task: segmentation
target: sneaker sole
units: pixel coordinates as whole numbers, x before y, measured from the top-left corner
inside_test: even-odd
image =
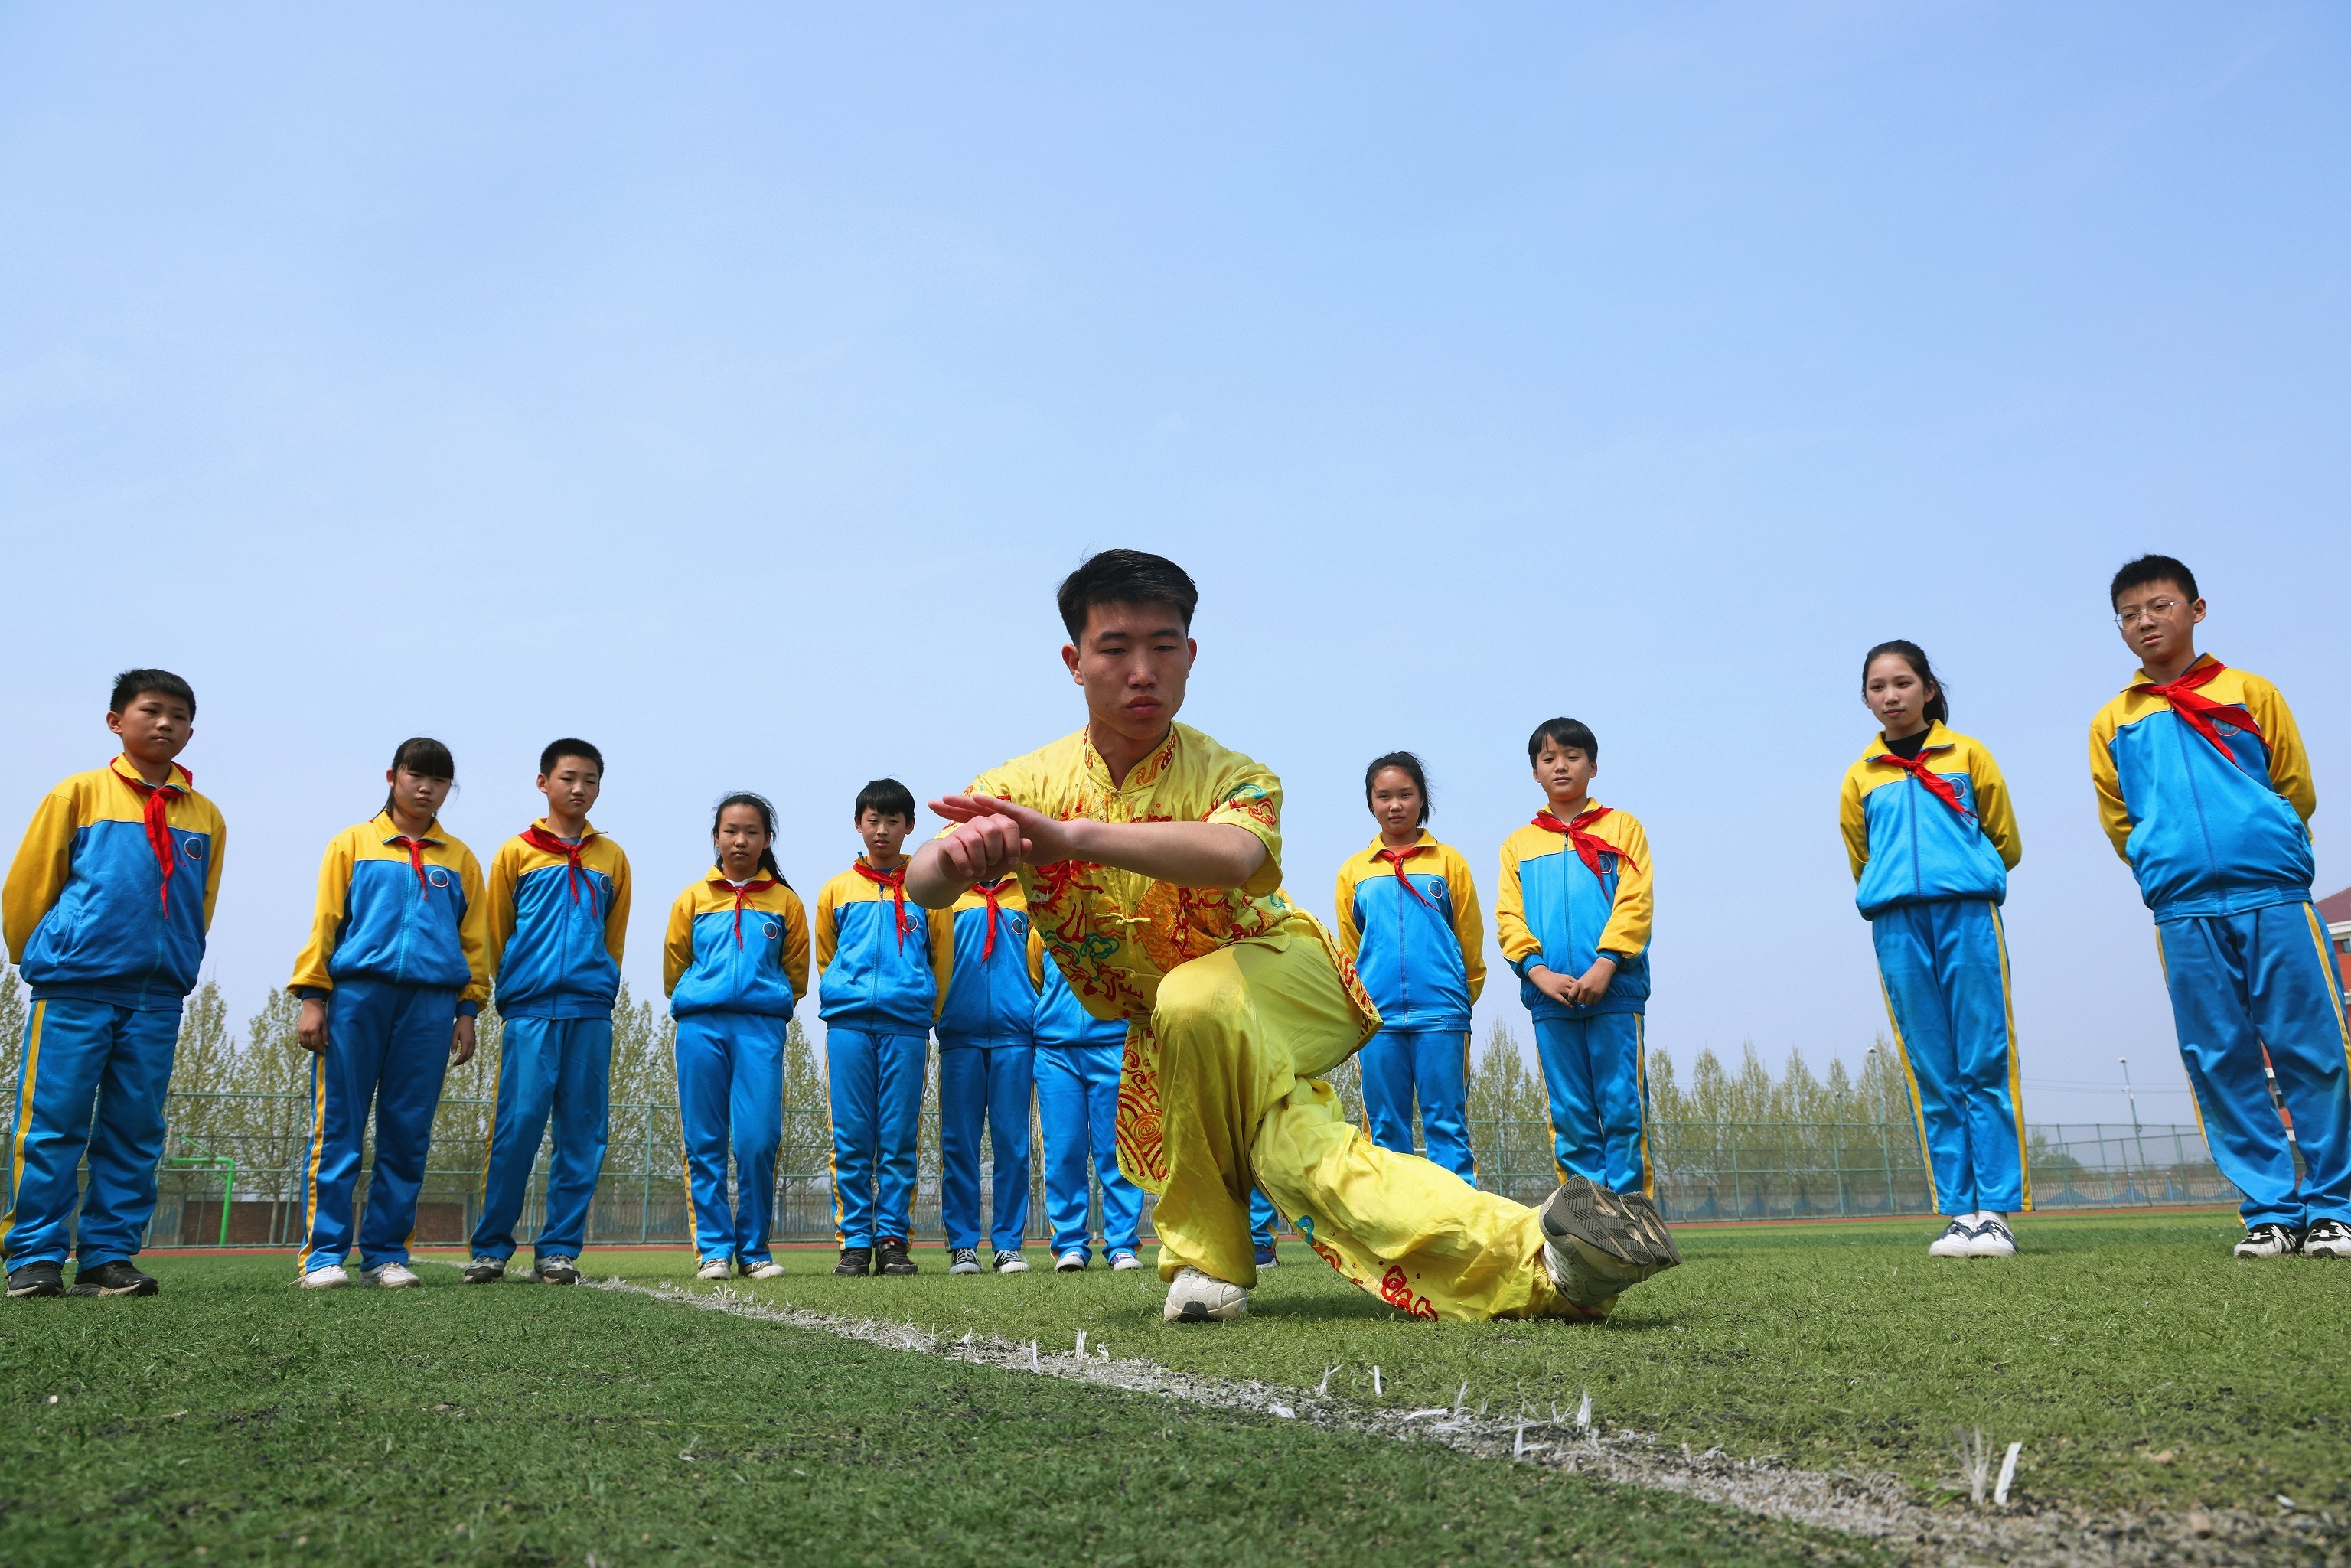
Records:
[[[1163,1311],[1163,1321],[1172,1322],[1205,1323],[1231,1322],[1247,1314],[1247,1298],[1222,1308],[1211,1309],[1206,1301],[1194,1298],[1184,1301],[1179,1309]]]
[[[1662,1269],[1678,1266],[1682,1260],[1666,1225],[1646,1195],[1618,1195],[1581,1177],[1572,1177],[1541,1205],[1541,1224],[1546,1238],[1553,1241],[1578,1240],[1635,1268]]]
[[[61,1281],[43,1281],[37,1284],[23,1287],[9,1288],[7,1297],[12,1300],[62,1297],[67,1291]]]
[[[93,1298],[153,1296],[159,1293],[159,1282],[150,1279],[136,1285],[116,1288],[102,1287],[96,1284],[84,1285],[78,1282],[68,1288],[64,1294],[72,1297]]]

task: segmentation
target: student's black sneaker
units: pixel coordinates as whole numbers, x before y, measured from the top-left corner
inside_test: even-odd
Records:
[[[66,1294],[78,1297],[150,1296],[159,1293],[160,1282],[140,1270],[128,1260],[120,1260],[92,1267],[78,1268],[74,1282]]]
[[[879,1241],[877,1274],[887,1276],[910,1276],[919,1272],[918,1266],[909,1258],[907,1244],[904,1239],[885,1238]]]
[[[501,1282],[504,1278],[507,1265],[504,1260],[490,1256],[477,1256],[473,1259],[461,1274],[461,1284],[479,1285]]]
[[[2245,1238],[2234,1246],[2233,1256],[2241,1260],[2250,1260],[2293,1256],[2302,1249],[2303,1237],[2294,1229],[2279,1223],[2263,1223],[2249,1227]]]
[[[872,1272],[872,1252],[871,1249],[860,1247],[845,1247],[841,1249],[838,1264],[833,1271],[837,1277],[865,1277]]]
[[[2328,1259],[2351,1259],[2351,1227],[2339,1220],[2323,1219],[2313,1222],[2304,1235],[2302,1249],[2304,1256]]]
[[[26,1264],[11,1271],[8,1276],[7,1294],[10,1299],[62,1296],[65,1292],[62,1266],[58,1263],[43,1261]]]
[[[538,1260],[536,1270],[537,1278],[540,1283],[564,1285],[578,1284],[582,1277],[571,1257],[557,1255]]]

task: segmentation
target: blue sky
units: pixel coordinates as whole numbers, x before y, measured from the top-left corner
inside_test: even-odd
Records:
[[[1131,544],[1174,555],[1202,582],[1201,658],[1186,716],[1285,777],[1290,887],[1323,909],[1338,860],[1369,838],[1360,768],[1397,745],[1428,759],[1441,832],[1489,880],[1499,841],[1537,806],[1521,745],[1536,719],[1572,713],[1602,737],[1601,797],[1645,819],[1658,858],[1653,1045],[1857,1061],[1885,1020],[1834,821],[1838,779],[1872,731],[1855,694],[1862,650],[1896,634],[1922,642],[2014,786],[2026,853],[2008,908],[2031,1118],[2122,1118],[2114,1059],[2127,1053],[2156,1120],[2189,1117],[2147,915],[2095,826],[2084,756],[2088,718],[2131,673],[2102,598],[2112,567],[2147,548],[2189,559],[2213,605],[2207,645],[2283,685],[2314,753],[2321,893],[2351,880],[2334,823],[2351,782],[2342,673],[2351,347],[2351,16],[2326,5],[1753,5],[1487,7],[10,7],[0,23],[0,487],[10,745],[0,750],[0,818],[20,821],[56,777],[102,760],[107,678],[136,662],[181,670],[204,702],[190,761],[233,835],[210,966],[243,1013],[291,968],[326,838],[374,807],[392,746],[422,731],[454,746],[463,789],[444,820],[484,857],[532,815],[538,747],[576,730],[609,753],[606,828],[630,849],[641,883],[629,974],[656,989],[665,905],[706,862],[708,803],[735,786],[778,800],[785,869],[809,893],[851,857],[850,798],[878,773],[933,794],[1076,725],[1050,590],[1086,549]],[[1508,982],[1479,1010],[1526,1028]]]

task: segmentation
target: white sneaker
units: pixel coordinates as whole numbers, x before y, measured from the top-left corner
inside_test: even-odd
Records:
[[[1080,1272],[1087,1270],[1090,1261],[1088,1254],[1082,1249],[1073,1249],[1060,1254],[1055,1262],[1055,1271],[1060,1272]]]
[[[363,1283],[380,1288],[409,1288],[421,1286],[421,1278],[404,1265],[397,1262],[388,1262],[372,1269],[364,1270],[361,1276]]]
[[[782,1277],[788,1271],[781,1263],[771,1259],[755,1266],[747,1271],[747,1278],[763,1281]]]
[[[2249,1227],[2246,1236],[2233,1248],[2233,1256],[2242,1260],[2293,1256],[2301,1249],[2302,1239],[2295,1231],[2283,1225],[2272,1222]]]
[[[695,1277],[700,1281],[723,1281],[730,1278],[732,1271],[732,1260],[722,1258],[704,1260],[697,1270]]]
[[[2306,1257],[2338,1260],[2351,1259],[2351,1227],[2336,1219],[2319,1219],[2311,1225],[2304,1238],[2303,1251]]]
[[[1235,1284],[1216,1279],[1194,1267],[1186,1265],[1170,1286],[1162,1317],[1168,1322],[1222,1322],[1235,1320],[1246,1314],[1249,1291]]]
[[[967,1276],[978,1274],[982,1271],[976,1248],[953,1249],[948,1272],[950,1276]]]
[[[1944,1233],[1929,1245],[1928,1250],[1930,1257],[1948,1258],[1965,1258],[1972,1256],[1976,1232],[1975,1228],[1965,1217],[1952,1219]]]
[[[2007,1224],[2005,1216],[1995,1212],[1986,1212],[1977,1225],[1967,1255],[1973,1258],[2008,1257],[2015,1255],[2017,1249],[2013,1236]]]
[[[1127,1271],[1141,1269],[1144,1265],[1138,1255],[1133,1251],[1121,1249],[1112,1252],[1109,1258],[1109,1266],[1113,1271]]]
[[[303,1289],[319,1290],[344,1287],[348,1282],[348,1272],[340,1266],[330,1265],[303,1273],[298,1283]]]
[[[993,1261],[995,1271],[1000,1274],[1029,1272],[1030,1267],[1020,1251],[1010,1249],[1003,1249],[996,1252]]]

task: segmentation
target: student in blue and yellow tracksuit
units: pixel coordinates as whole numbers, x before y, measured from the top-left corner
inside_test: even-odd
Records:
[[[407,1266],[416,1206],[446,1069],[472,1058],[479,1005],[487,998],[487,912],[480,867],[469,848],[438,828],[437,814],[454,782],[454,759],[441,741],[415,737],[396,749],[385,808],[374,819],[337,834],[323,856],[311,936],[298,960],[290,988],[302,998],[297,1039],[313,1056],[314,1123],[305,1182],[305,1240],[300,1283],[311,1289],[343,1286],[364,1131],[374,1108],[374,1164],[357,1242],[367,1281],[383,1286],[413,1286],[420,1281]]]
[[[713,827],[716,869],[684,891],[673,904],[664,948],[664,980],[676,1026],[675,1053],[686,1179],[694,1205],[700,1279],[725,1280],[733,1267],[758,1280],[782,1274],[770,1246],[776,1168],[782,1134],[783,1066],[790,1018],[808,980],[809,932],[805,910],[773,857],[774,813],[769,802],[757,794],[737,791],[718,803]],[[728,1205],[727,1158],[731,1144],[735,1165],[734,1206]]]
[[[1008,878],[971,887],[948,910],[953,935],[938,1019],[942,1216],[952,1274],[979,1273],[979,1141],[984,1120],[991,1145],[991,1243],[997,1272],[1029,1272],[1021,1249],[1029,1201],[1031,1105],[1034,1079],[1034,1020],[1042,967],[1042,946],[1031,945],[1026,907],[1018,882]]]
[[[31,988],[31,1003],[8,1142],[8,1209],[0,1226],[10,1297],[63,1294],[63,1264],[69,1249],[78,1253],[75,1295],[153,1295],[158,1285],[132,1263],[156,1202],[156,1169],[164,1144],[163,1109],[184,996],[195,986],[220,879],[225,831],[221,815],[174,760],[191,738],[196,700],[185,680],[162,670],[133,669],[117,676],[106,721],[124,749],[108,767],[68,778],[39,803],[0,896],[7,950]],[[91,1175],[84,1195],[76,1171],[87,1149]]]
[[[1415,1153],[1412,1123],[1416,1092],[1427,1157],[1474,1185],[1475,1166],[1466,1126],[1470,1011],[1484,980],[1483,924],[1468,862],[1425,830],[1431,802],[1422,765],[1412,753],[1397,751],[1375,759],[1365,771],[1366,801],[1380,829],[1373,844],[1341,865],[1335,894],[1337,935],[1382,1016],[1383,1028],[1359,1056],[1368,1132],[1378,1145],[1401,1154]]]
[[[1896,1043],[1909,1078],[1913,1108],[1937,1211],[1953,1218],[1928,1251],[1939,1257],[2001,1257],[2016,1251],[2007,1216],[2031,1206],[2007,956],[2000,911],[2021,847],[2007,789],[1989,750],[1946,727],[1949,703],[1922,649],[1900,639],[1872,648],[1865,659],[1863,695],[1883,728],[1843,779],[1839,815],[1863,915],[1869,920]]]
[[[2194,629],[2207,611],[2187,566],[2168,556],[2146,556],[2122,568],[2109,589],[2119,631],[2143,665],[2132,684],[2098,713],[2090,730],[2090,759],[2104,829],[2132,870],[2155,921],[2182,1054],[2206,1138],[2220,1170],[2245,1194],[2240,1257],[2351,1257],[2351,1085],[2346,1085],[2346,1053],[2351,1053],[2342,984],[2310,894],[2314,864],[2307,822],[2316,805],[2307,755],[2287,704],[2269,682],[2197,653]],[[2297,1185],[2291,1144],[2265,1088],[2264,1048],[2305,1166]]]
[[[907,1254],[923,1086],[954,926],[946,912],[930,913],[905,899],[904,841],[914,826],[914,796],[899,780],[871,781],[858,795],[853,821],[867,849],[851,869],[830,880],[819,894],[814,930],[833,1134],[833,1171],[841,1275],[913,1274],[918,1270]]]
[[[632,892],[627,856],[587,821],[601,790],[601,754],[585,740],[564,738],[544,747],[537,786],[549,799],[549,814],[499,847],[488,874],[488,950],[494,960],[501,1047],[494,1126],[485,1155],[482,1212],[474,1233],[465,1283],[496,1283],[517,1248],[513,1235],[543,1134],[552,1117],[554,1130],[542,1222],[535,1237],[535,1277],[543,1283],[577,1283],[579,1257],[608,1141],[612,1016]]]
[[[1059,964],[1043,962],[1043,940],[1031,925],[1029,942],[1041,976],[1034,1019],[1036,1097],[1045,1166],[1045,1200],[1056,1271],[1084,1271],[1090,1261],[1088,1161],[1090,1155],[1102,1197],[1102,1228],[1105,1254],[1113,1270],[1140,1269],[1138,1233],[1143,1192],[1118,1169],[1115,1133],[1119,1091],[1128,1025],[1123,1018],[1097,1019],[1078,1000]]]
[[[1620,1193],[1654,1196],[1645,1129],[1646,1091],[1643,1026],[1650,983],[1648,967],[1653,871],[1646,832],[1628,812],[1591,803],[1588,786],[1597,771],[1597,741],[1587,726],[1571,718],[1554,718],[1537,727],[1527,747],[1536,779],[1548,796],[1549,807],[1504,841],[1495,913],[1501,951],[1521,979],[1521,996],[1531,1013],[1547,1091],[1560,1177],[1580,1176]]]

